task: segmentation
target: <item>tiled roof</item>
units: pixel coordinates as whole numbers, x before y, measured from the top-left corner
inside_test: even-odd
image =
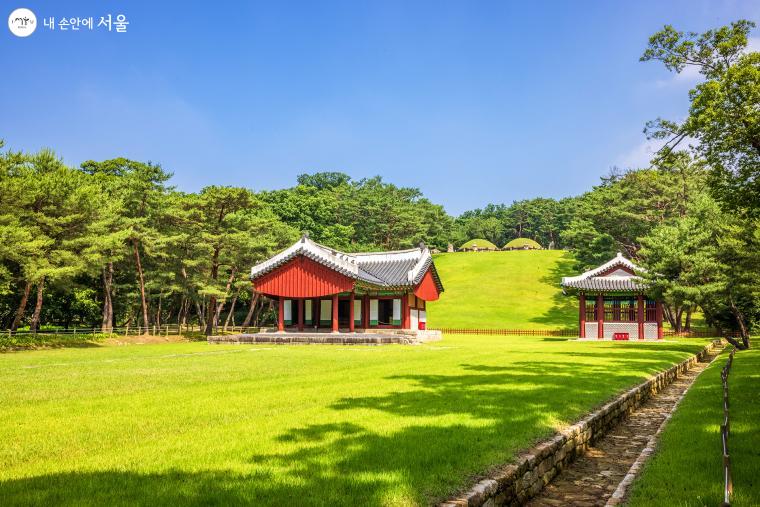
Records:
[[[620,291],[624,292],[631,291],[640,291],[646,289],[646,285],[640,282],[639,277],[592,277],[584,280],[570,281],[563,281],[563,287],[584,290],[604,292],[615,292]]]
[[[432,257],[428,248],[423,245],[414,249],[383,252],[361,253],[345,253],[321,245],[303,236],[297,243],[267,260],[253,267],[251,271],[251,279],[254,280],[273,270],[299,255],[303,255],[344,275],[372,286],[387,287],[416,286],[420,281],[432,263]],[[433,275],[440,291],[444,290],[434,266],[433,265]]]
[[[578,276],[562,278],[561,284],[563,288],[585,291],[604,292],[639,292],[647,289],[647,285],[642,280],[640,276],[634,274],[628,275],[615,274],[606,276],[599,276],[603,273],[613,271],[617,268],[626,268],[634,273],[646,271],[618,253],[616,257],[602,265],[594,269],[585,272]]]

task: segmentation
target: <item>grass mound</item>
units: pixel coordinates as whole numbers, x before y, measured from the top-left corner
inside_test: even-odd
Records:
[[[542,249],[541,245],[537,242],[531,239],[527,238],[515,238],[507,243],[504,247],[506,249],[530,249],[537,250]]]
[[[721,370],[729,355],[724,351],[695,381],[661,435],[656,454],[646,465],[642,473],[633,485],[629,506],[670,505],[688,506],[721,505],[723,501],[722,446],[720,428],[723,417]],[[760,506],[760,453],[757,447],[760,437],[760,349],[737,352],[729,377],[730,423],[731,431],[728,444],[731,461],[734,490],[731,506]]]
[[[559,284],[562,277],[576,274],[573,257],[569,252],[554,250],[526,251],[517,250],[500,252],[486,252],[476,255],[465,253],[446,253],[435,256],[435,263],[442,280],[445,290],[438,301],[430,303],[428,307],[428,325],[432,328],[505,328],[536,329],[574,328],[577,324],[578,306],[577,298],[563,295]]]
[[[479,249],[483,249],[498,250],[497,246],[491,242],[487,240],[479,238],[477,238],[468,241],[460,246],[460,249],[471,249],[476,246]]]

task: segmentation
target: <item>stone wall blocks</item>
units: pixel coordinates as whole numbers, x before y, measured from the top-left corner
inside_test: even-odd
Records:
[[[522,505],[537,493],[576,458],[588,450],[590,442],[600,437],[623,417],[633,411],[651,396],[673,381],[679,373],[687,370],[697,361],[696,356],[677,365],[630,390],[575,424],[558,432],[554,437],[535,446],[526,452],[518,456],[515,463],[501,468],[488,479],[479,481],[465,496],[440,504],[447,507],[512,505],[517,506]],[[714,345],[710,343],[698,357],[703,357]]]

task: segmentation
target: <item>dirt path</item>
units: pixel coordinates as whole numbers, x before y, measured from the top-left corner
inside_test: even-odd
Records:
[[[678,401],[700,373],[705,369],[720,350],[716,349],[707,357],[647,402],[593,445],[584,456],[578,459],[547,485],[541,493],[527,504],[529,507],[562,506],[591,507],[617,504],[624,492],[624,487],[617,492],[615,500],[611,498],[634,464],[645,449],[649,452],[648,443],[671,412]],[[627,477],[626,486],[630,483],[631,477]]]

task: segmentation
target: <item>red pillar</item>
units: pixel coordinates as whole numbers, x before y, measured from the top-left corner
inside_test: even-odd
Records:
[[[402,329],[410,329],[411,326],[410,321],[410,316],[409,295],[405,293],[402,297]]]
[[[644,332],[644,316],[645,310],[644,306],[645,302],[644,300],[644,296],[640,294],[637,299],[637,312],[638,334],[638,339],[641,340],[645,339]]]
[[[339,332],[338,321],[338,295],[336,294],[332,296],[332,332]]]
[[[349,315],[349,331],[353,333],[355,330],[355,310],[354,308],[355,296],[354,292],[351,292],[349,302],[350,306]]]
[[[597,336],[598,339],[604,339],[604,297],[601,293],[597,297],[597,316],[596,314],[597,321],[597,325],[598,329]]]
[[[579,334],[580,338],[586,338],[585,325],[585,321],[586,311],[585,313],[586,301],[585,294],[580,294],[579,301]]]
[[[284,297],[280,296],[278,303],[278,332],[284,332]]]
[[[659,300],[656,303],[656,311],[657,331],[657,335],[658,339],[663,339],[663,311],[662,304]]]
[[[312,315],[314,327],[318,329],[320,324],[321,314],[321,306],[320,299],[314,299],[312,302]]]
[[[303,299],[298,299],[298,331],[303,333],[304,329],[304,308],[305,304]]]
[[[370,306],[369,301],[369,297],[366,293],[363,297],[363,310],[362,312],[363,326],[365,329],[369,329],[369,310]]]

